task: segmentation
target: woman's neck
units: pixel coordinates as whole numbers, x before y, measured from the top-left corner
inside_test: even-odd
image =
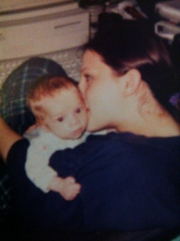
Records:
[[[180,125],[165,111],[162,115],[162,112],[158,114],[156,110],[156,113],[148,113],[150,112],[144,113],[144,115],[143,116],[139,115],[134,116],[133,121],[131,118],[131,121],[127,121],[125,125],[120,125],[118,129],[118,131],[123,132],[131,132],[138,135],[143,135],[149,137],[164,137],[179,136],[180,134]]]
[[[167,111],[163,110],[164,111],[161,110],[158,112],[157,109],[155,113],[150,113],[148,112],[145,114],[144,121],[139,129],[136,130],[140,132],[140,133],[150,137],[154,136],[161,137],[165,137],[176,136],[180,135],[180,128],[179,124],[175,121]]]
[[[173,118],[156,100],[149,89],[148,87],[144,92],[143,92],[141,88],[141,94],[136,95],[135,98],[131,98],[127,104],[127,109],[129,109],[129,111],[127,111],[126,119],[127,120],[123,121],[123,124],[119,123],[120,124],[117,129],[119,131],[125,131],[135,133],[133,134],[144,135],[150,137],[165,137],[176,136],[180,135],[180,126]]]

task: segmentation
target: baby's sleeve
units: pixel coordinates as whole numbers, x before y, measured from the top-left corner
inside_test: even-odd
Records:
[[[40,188],[43,192],[47,193],[49,191],[47,188],[51,180],[54,176],[57,176],[57,172],[52,168],[49,165],[49,161],[51,154],[52,156],[52,151],[49,151],[49,148],[45,144],[40,142],[38,138],[34,138],[36,139],[32,140],[27,152],[27,157],[25,165],[25,169],[27,177],[33,182],[36,187]]]

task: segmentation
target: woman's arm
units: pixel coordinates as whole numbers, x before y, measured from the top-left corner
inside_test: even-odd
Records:
[[[10,149],[13,144],[17,141],[23,138],[21,136],[15,132],[6,124],[4,120],[0,117],[0,153],[4,161],[6,161],[7,156]]]

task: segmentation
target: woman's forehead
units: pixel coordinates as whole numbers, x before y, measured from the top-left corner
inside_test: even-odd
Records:
[[[103,60],[101,56],[99,54],[92,50],[86,50],[83,56],[82,60],[82,64],[81,71],[83,71],[92,67],[92,68],[99,67],[101,65],[106,65],[103,62]]]
[[[86,50],[86,51],[83,56],[82,63],[81,72],[82,74],[90,71],[90,72],[95,74],[99,73],[104,74],[102,73],[108,74],[112,76],[117,76],[116,72],[108,65],[105,63],[101,55],[96,52],[92,50]]]

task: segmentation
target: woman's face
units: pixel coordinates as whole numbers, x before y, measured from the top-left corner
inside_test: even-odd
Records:
[[[92,132],[95,131],[107,128],[116,128],[117,123],[117,113],[119,112],[119,108],[120,94],[118,86],[119,81],[119,77],[115,75],[110,67],[103,62],[101,56],[95,52],[90,50],[87,50],[84,55],[82,61],[81,78],[79,86],[84,98],[88,113],[89,122],[87,130]]]

